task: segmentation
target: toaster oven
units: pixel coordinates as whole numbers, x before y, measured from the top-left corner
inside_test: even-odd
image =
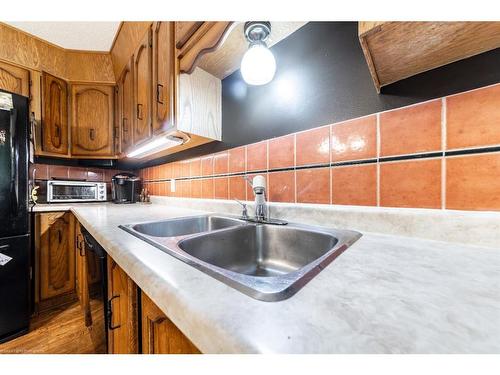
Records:
[[[47,202],[51,203],[56,202],[83,202],[106,201],[106,183],[102,182],[71,181],[70,181],[50,180],[52,181],[47,181]]]

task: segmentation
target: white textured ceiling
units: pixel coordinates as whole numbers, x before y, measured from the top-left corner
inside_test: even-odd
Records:
[[[68,49],[103,51],[109,51],[119,26],[121,22],[5,22],[15,27],[61,47]]]

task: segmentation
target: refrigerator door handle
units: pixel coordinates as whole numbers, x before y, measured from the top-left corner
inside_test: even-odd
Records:
[[[10,130],[11,158],[11,175],[10,192],[10,196],[14,198],[11,203],[11,213],[12,217],[18,217],[19,201],[19,184],[18,165],[19,157],[18,146],[16,138],[16,127],[17,113],[15,109],[12,108],[10,118]]]

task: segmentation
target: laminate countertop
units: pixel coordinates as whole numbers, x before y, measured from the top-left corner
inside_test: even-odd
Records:
[[[138,222],[194,215],[203,211],[158,204],[115,205],[108,203],[93,204],[37,205],[34,212],[70,210],[111,256],[184,334],[204,353],[500,353],[500,254],[499,249],[460,245],[445,242],[387,235],[367,233],[290,299],[278,302],[263,302],[251,298],[120,229],[117,225]]]

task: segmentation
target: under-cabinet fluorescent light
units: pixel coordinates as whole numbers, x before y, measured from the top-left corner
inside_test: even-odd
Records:
[[[164,136],[166,137],[161,137],[153,140],[147,143],[128,153],[126,157],[135,158],[139,158],[144,157],[163,150],[183,144],[184,140],[180,138],[172,136]]]

